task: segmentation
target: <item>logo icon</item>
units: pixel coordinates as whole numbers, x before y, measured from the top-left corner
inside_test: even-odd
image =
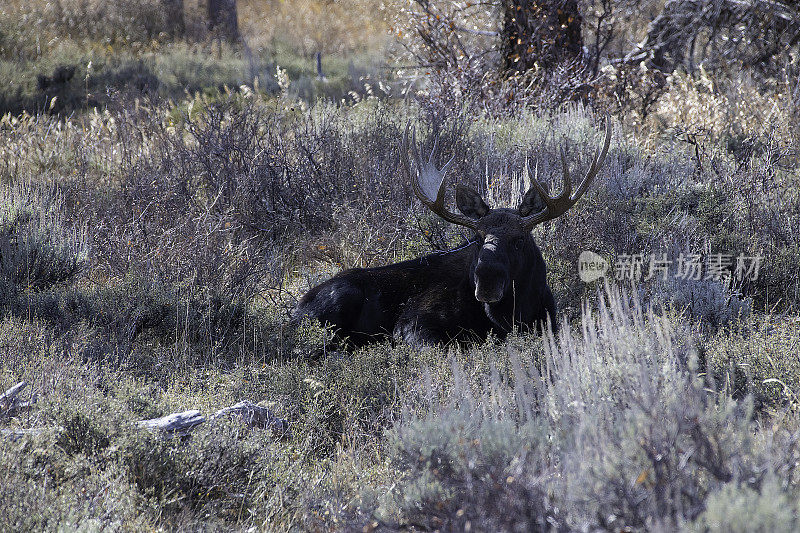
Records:
[[[609,264],[602,256],[590,251],[583,251],[578,258],[578,271],[580,279],[586,283],[595,281],[605,276],[609,268]]]

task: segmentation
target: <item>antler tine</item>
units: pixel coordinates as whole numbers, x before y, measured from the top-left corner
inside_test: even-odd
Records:
[[[578,188],[575,195],[575,200],[579,199],[582,196],[597,174],[602,166],[604,162],[609,148],[612,135],[612,128],[610,119],[607,115],[606,120],[606,129],[604,143],[601,151],[598,146],[598,149],[585,179]]]
[[[561,147],[560,152],[560,157],[562,166],[563,174],[563,187],[562,192],[560,196],[569,198],[572,191],[572,187],[570,175],[568,165],[566,158],[565,151],[563,147]]]
[[[538,179],[538,161],[537,163],[536,172],[531,172],[530,168],[529,163],[527,164],[528,168],[528,175],[533,176],[530,180],[531,185],[535,188],[542,198],[547,204],[547,199],[551,199],[548,192],[543,185]]]
[[[407,125],[401,140],[401,148],[400,159],[402,164],[411,180],[412,188],[414,188],[416,184],[413,178],[413,174],[411,164],[408,158],[409,145],[408,144],[408,137],[409,131],[411,127],[410,121]]]
[[[434,159],[438,146],[439,138],[438,134],[434,136],[434,145],[432,149],[428,159],[428,163],[433,164],[434,164]]]
[[[421,169],[422,161],[418,148],[416,140],[416,133],[415,129],[412,129],[412,139],[411,145],[412,155],[414,159],[414,163],[416,164],[418,170],[420,167]],[[407,126],[410,127],[410,122]],[[417,183],[416,179],[414,182]]]
[[[401,161],[409,176],[414,194],[425,206],[446,221],[472,229],[476,228],[475,221],[467,217],[453,213],[446,209],[444,205],[446,184],[445,177],[455,159],[455,155],[447,162],[441,170],[437,170],[434,163],[438,141],[438,135],[434,140],[434,148],[425,162],[420,155],[416,141],[416,132],[408,122],[401,144]],[[424,180],[426,184],[435,184],[438,179],[438,184],[435,199],[429,197],[420,180]],[[411,150],[416,168],[416,173],[412,171],[412,166],[408,158],[408,131],[412,130],[412,139]]]
[[[412,141],[411,148],[417,170],[417,177],[413,179],[413,174],[409,174],[412,176],[411,182],[414,193],[423,203],[427,207],[436,212],[443,206],[445,185],[444,176],[444,172],[441,173],[441,179],[437,190],[435,199],[431,201],[426,192],[423,190],[419,180],[423,169],[428,167],[424,163],[419,151],[416,139],[416,130],[412,128]],[[433,166],[432,159],[433,153],[428,161],[428,165]],[[436,138],[435,143],[439,141]]]
[[[537,224],[556,218],[565,212],[576,203],[585,192],[599,171],[603,164],[609,148],[612,134],[611,120],[606,116],[606,129],[603,147],[597,151],[587,174],[573,195],[571,180],[564,150],[562,148],[560,153],[563,172],[563,179],[564,183],[562,191],[557,197],[552,197],[545,192],[544,188],[537,179],[532,180],[532,184],[540,195],[546,206],[545,208],[538,212],[523,218],[523,224],[531,230]],[[527,169],[530,175],[530,168]]]

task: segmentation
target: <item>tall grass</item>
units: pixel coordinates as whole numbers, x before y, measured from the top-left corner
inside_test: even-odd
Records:
[[[423,401],[410,403],[405,415],[390,432],[391,457],[406,474],[389,500],[377,511],[383,520],[445,530],[517,531],[586,530],[674,530],[681,527],[722,530],[732,521],[725,515],[734,501],[746,508],[736,511],[754,524],[779,524],[779,529],[796,527],[798,516],[795,507],[776,509],[770,501],[795,501],[798,488],[793,473],[796,452],[796,424],[790,423],[787,428],[764,426],[754,420],[751,401],[731,401],[724,383],[714,383],[698,373],[698,355],[685,324],[644,309],[617,289],[607,289],[596,308],[584,307],[578,328],[563,327],[557,338],[544,339],[542,357],[512,350],[506,367],[500,362],[476,380],[456,359],[450,359],[453,380],[422,388]]]
[[[51,186],[39,185],[29,182],[18,182],[7,185],[0,185],[0,280],[35,291],[72,279],[88,261],[89,249],[87,228],[79,224],[68,225],[65,219],[61,193]]]

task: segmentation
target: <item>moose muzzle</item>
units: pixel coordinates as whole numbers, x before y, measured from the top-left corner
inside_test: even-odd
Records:
[[[500,301],[505,294],[508,277],[508,271],[509,267],[507,263],[501,256],[495,243],[491,242],[486,242],[481,251],[476,265],[474,274],[475,286],[475,298],[479,301],[485,303],[494,303]]]

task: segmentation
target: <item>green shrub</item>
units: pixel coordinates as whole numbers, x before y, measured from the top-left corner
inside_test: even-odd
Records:
[[[104,432],[102,428],[99,428],[91,416],[84,413],[76,412],[66,418],[56,440],[56,444],[69,454],[83,453],[88,455],[92,455],[102,451],[110,445],[110,440],[108,435]]]
[[[132,488],[124,482],[114,464],[98,468],[99,462],[82,456],[71,459],[58,449],[53,434],[25,437],[15,441],[5,438],[0,451],[0,482],[4,490],[0,491],[0,527],[5,531],[58,530],[91,531],[120,528],[125,524],[136,529],[151,527],[155,523],[141,512],[148,508]]]
[[[0,185],[0,278],[11,282],[20,290],[38,291],[73,278],[87,261],[89,249],[87,229],[79,224],[66,225],[61,193],[55,188],[27,183],[19,183],[12,185]]]
[[[798,510],[796,500],[792,500],[783,489],[781,481],[771,475],[763,481],[759,490],[744,486],[738,486],[732,483],[724,485],[721,489],[713,493],[708,497],[705,510],[694,523],[688,525],[687,530],[710,533],[732,533],[794,531],[798,530]]]
[[[726,387],[734,397],[741,398],[748,394],[752,395],[758,407],[797,406],[800,393],[800,362],[797,358],[788,356],[800,342],[800,325],[794,317],[768,316],[754,317],[738,325],[732,325],[703,342],[708,372],[721,387]]]

